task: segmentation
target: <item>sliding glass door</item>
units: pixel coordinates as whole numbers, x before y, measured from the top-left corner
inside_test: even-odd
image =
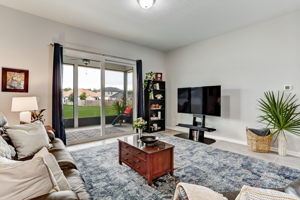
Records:
[[[133,111],[134,107],[133,78],[133,67],[116,64],[109,63],[105,63],[105,99],[104,103],[106,109],[105,110],[106,121],[105,132],[108,135],[114,135],[122,133],[131,133],[132,131]]]
[[[67,144],[69,145],[87,142],[101,139],[107,137],[133,133],[132,127],[132,123],[134,115],[134,93],[133,66],[121,64],[109,63],[107,62],[69,57],[64,58],[65,61],[63,77],[63,83],[64,89],[63,93],[64,99],[64,118],[66,130]]]

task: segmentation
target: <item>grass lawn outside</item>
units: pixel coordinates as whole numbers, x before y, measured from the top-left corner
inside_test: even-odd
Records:
[[[78,106],[78,112],[79,118],[92,117],[99,117],[101,112],[100,106]],[[73,105],[68,105],[64,104],[63,106],[64,112],[64,119],[68,119],[73,118]],[[114,107],[115,106],[105,106],[105,112],[106,116],[119,115]]]

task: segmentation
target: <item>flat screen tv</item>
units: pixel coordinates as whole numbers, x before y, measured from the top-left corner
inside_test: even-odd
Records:
[[[182,88],[178,88],[178,112],[181,113],[202,114],[205,115],[217,116],[221,116],[221,86],[208,86],[204,87]]]
[[[190,105],[191,99],[191,88],[179,88],[178,91],[178,112],[183,113],[191,113],[191,103]]]

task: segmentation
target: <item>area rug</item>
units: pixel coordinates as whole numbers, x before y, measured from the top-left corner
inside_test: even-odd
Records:
[[[208,187],[218,192],[233,191],[240,190],[243,185],[271,188],[281,188],[300,177],[300,171],[273,163],[242,155],[222,150],[203,144],[171,136],[163,135],[159,135],[160,140],[175,145],[175,166],[174,177],[167,175],[155,180],[153,186],[148,186],[146,180],[124,164],[119,166],[118,159],[118,147],[117,143],[109,144],[73,152],[72,153],[79,169],[86,183],[87,188],[93,199],[114,200],[136,200],[140,199],[147,200],[172,199],[176,184],[181,181],[182,182],[196,184]]]

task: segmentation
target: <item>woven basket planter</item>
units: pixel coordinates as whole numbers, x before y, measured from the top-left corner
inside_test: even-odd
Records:
[[[272,136],[271,134],[267,136],[259,136],[254,133],[250,130],[247,130],[247,141],[249,150],[254,151],[254,152],[265,153],[270,152],[270,150],[272,142]]]

